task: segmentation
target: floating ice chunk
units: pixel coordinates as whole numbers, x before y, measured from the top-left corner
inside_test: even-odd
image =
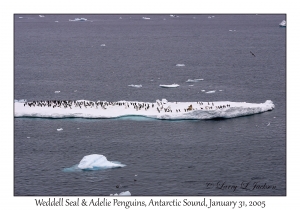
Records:
[[[24,17],[20,17],[18,18],[22,18]]]
[[[101,44],[100,46],[107,46],[105,44]]]
[[[186,65],[185,64],[176,64],[177,67],[181,67]]]
[[[151,18],[145,17],[141,17],[144,19],[149,19]]]
[[[55,93],[60,93],[60,91],[55,91]]]
[[[205,79],[189,79],[185,82],[196,82],[204,80]]]
[[[122,17],[119,17],[119,19],[122,19]]]
[[[128,191],[124,191],[126,192],[122,192],[118,195],[121,196],[131,196],[131,193]]]
[[[167,88],[175,88],[180,86],[180,85],[173,83],[175,84],[169,85],[162,85],[164,84],[159,85],[160,87]]]
[[[26,137],[29,139],[31,137]]]
[[[215,16],[212,16],[213,19]]]
[[[222,91],[224,90],[220,90],[218,91]]]
[[[201,92],[205,92],[205,90],[201,90]]]
[[[64,128],[61,128],[57,129],[57,131],[62,131],[63,129]]]
[[[87,19],[85,18],[76,18],[73,20],[69,19],[69,21],[87,21]]]
[[[267,126],[271,125],[270,124],[270,122],[269,122]]]
[[[286,27],[286,21],[284,19],[279,25],[279,27]]]
[[[46,17],[43,15],[39,15],[39,17]]]
[[[191,86],[195,86],[193,85],[188,85]]]
[[[209,91],[205,93],[215,93],[216,90],[212,90],[214,91]]]
[[[170,15],[170,17],[178,17],[180,16],[174,15]]]
[[[54,22],[58,22],[60,21],[56,21]]]
[[[141,88],[142,87],[141,83],[140,85],[136,85],[130,84],[132,85],[127,85],[129,86],[137,88]]]
[[[119,163],[115,163],[107,160],[107,159],[105,156],[97,154],[91,154],[93,155],[88,155],[83,157],[78,166],[78,168],[83,169],[91,170],[96,169],[101,169],[114,168],[123,167],[126,165]]]
[[[208,18],[211,18],[211,16],[208,16]]]
[[[126,192],[121,192],[120,194],[114,193],[116,194],[110,194],[110,196],[131,196],[131,193],[128,191],[124,191]]]

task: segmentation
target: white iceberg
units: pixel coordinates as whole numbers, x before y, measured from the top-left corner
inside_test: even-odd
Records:
[[[286,21],[284,19],[279,25],[279,27],[286,27]]]
[[[53,93],[60,93],[60,91],[56,91]]]
[[[151,18],[145,17],[141,17],[144,19],[149,19]]]
[[[85,18],[76,18],[73,20],[69,19],[69,21],[87,21],[87,19]]]
[[[62,131],[63,129],[64,128],[61,128],[57,129],[57,131]]]
[[[128,85],[128,86],[137,88],[141,88],[142,87],[141,83],[140,85],[136,85],[130,84],[132,85]]]
[[[189,79],[185,82],[196,82],[204,80],[205,79]]]
[[[176,64],[177,67],[181,67],[186,65],[185,64]]]
[[[159,85],[160,87],[167,88],[175,88],[181,86],[179,85],[174,83],[174,84],[169,85],[165,85],[163,84]]]
[[[99,169],[116,168],[120,167],[124,167],[126,165],[119,163],[115,163],[107,160],[107,159],[105,156],[97,154],[93,154],[85,156],[83,158],[78,165],[78,168],[88,170]]]
[[[121,192],[120,194],[114,193],[116,194],[110,194],[110,196],[131,196],[131,193],[128,191],[124,191],[126,192]]]
[[[216,91],[217,90],[214,90],[206,92],[207,93],[215,93]]]

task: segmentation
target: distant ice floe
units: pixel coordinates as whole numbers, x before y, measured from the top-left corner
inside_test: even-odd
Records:
[[[215,93],[216,91],[217,90],[214,90],[206,92],[207,93]]]
[[[122,19],[122,17],[119,17],[119,19]]]
[[[126,192],[122,192],[119,194],[115,193],[117,194],[110,194],[110,196],[131,196],[131,193],[128,191],[124,191]]]
[[[176,64],[177,67],[181,67],[186,65],[185,64]]]
[[[196,82],[204,80],[205,79],[189,79],[185,82],[191,83],[192,82]]]
[[[174,15],[170,15],[170,17],[178,17],[180,16]]]
[[[61,128],[57,129],[57,131],[62,131],[63,129],[64,128]]]
[[[191,86],[195,86],[193,85],[188,85]]]
[[[87,21],[87,19],[85,18],[76,18],[73,20],[69,19],[69,21]]]
[[[165,85],[163,84],[159,85],[160,87],[167,88],[175,88],[181,86],[179,85],[174,83],[174,84],[169,85]]]
[[[218,91],[222,91],[224,90],[220,90]]]
[[[142,17],[143,19],[147,19],[147,20],[151,18],[146,17]]]
[[[60,93],[60,91],[56,91],[53,93]]]
[[[39,15],[39,17],[46,17],[43,15]]]
[[[105,44],[101,44],[100,46],[107,46]]]
[[[279,27],[286,27],[286,21],[284,19],[279,25]]]
[[[56,21],[54,22],[58,22],[60,21]]]
[[[137,88],[141,88],[142,87],[141,83],[140,85],[136,85],[130,84],[132,85],[128,85],[128,86]]]
[[[201,92],[205,92],[205,90],[201,90]]]
[[[209,16],[208,16],[209,19],[213,17]]]
[[[19,17],[20,19],[24,17]]]
[[[228,30],[231,32],[235,31],[237,30],[230,30],[232,29]]]

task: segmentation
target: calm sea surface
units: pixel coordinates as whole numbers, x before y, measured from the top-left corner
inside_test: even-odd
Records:
[[[279,28],[279,23],[286,18],[285,15],[215,15],[209,19],[207,15],[180,15],[176,19],[166,15],[147,15],[150,19],[142,19],[143,15],[47,15],[40,17],[36,15],[14,15],[14,99],[41,100],[104,100],[108,101],[129,100],[149,102],[164,98],[170,101],[225,101],[261,103],[272,99],[276,108],[270,112],[244,117],[220,120],[190,120],[174,121],[137,118],[105,119],[78,119],[14,118],[14,195],[65,196],[101,196],[128,191],[134,196],[153,195],[190,195],[286,195],[286,28]],[[78,164],[83,157],[92,154],[102,154],[110,161],[118,161],[127,166],[122,168],[95,171],[65,172],[64,169]],[[160,88],[159,84],[174,84],[180,84],[178,88]],[[68,20],[83,17],[90,21],[74,22]],[[185,83],[189,79],[205,79],[196,83]],[[212,94],[206,94],[200,90],[217,90]],[[142,85],[142,88],[129,87],[130,84]],[[179,68],[176,64],[186,64]],[[64,128],[58,133],[57,128]],[[115,187],[121,183],[120,189]]]

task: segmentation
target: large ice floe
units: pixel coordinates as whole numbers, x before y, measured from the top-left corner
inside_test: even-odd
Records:
[[[86,170],[101,170],[113,168],[120,168],[125,166],[127,166],[118,162],[112,161],[108,161],[106,157],[102,155],[96,154],[92,154],[90,155],[84,156],[78,165],[75,165],[70,168],[65,168],[64,171],[69,172],[79,171]]]
[[[15,100],[14,107],[15,105],[14,114],[15,117],[28,117],[51,118],[108,118],[133,117],[142,117],[158,119],[176,120],[195,119],[231,118],[255,114],[270,111],[276,107],[271,100],[268,100],[263,103],[256,103],[236,102],[226,101],[204,102],[200,101],[194,102],[169,102],[165,99],[154,102],[124,101],[124,100],[115,102],[79,100],[75,101],[60,101],[56,100],[50,101],[38,101],[28,102],[23,99],[21,101]]]

